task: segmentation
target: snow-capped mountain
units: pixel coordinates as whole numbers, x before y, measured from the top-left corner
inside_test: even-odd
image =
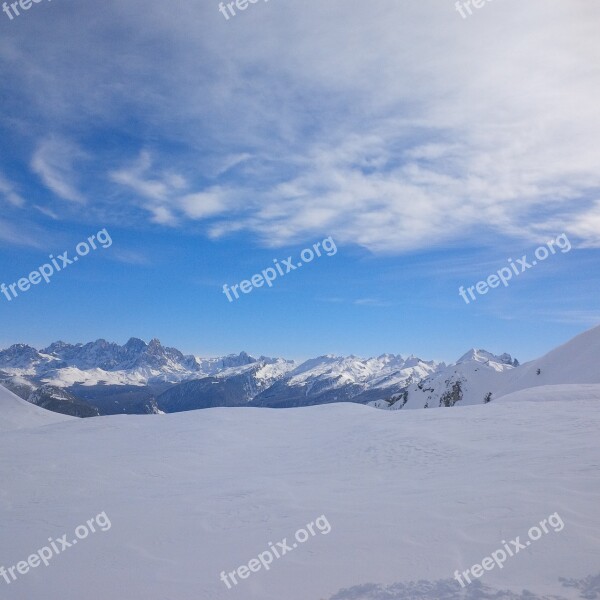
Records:
[[[483,403],[492,399],[500,384],[503,374],[508,371],[514,371],[520,364],[508,354],[498,356],[481,349],[471,349],[454,364],[444,368],[418,381],[412,382],[403,389],[386,399],[373,402],[372,406],[397,410],[403,408],[449,407],[459,403],[462,405]]]
[[[365,403],[388,393],[392,393],[413,381],[418,381],[444,367],[446,364],[422,360],[413,356],[404,359],[401,355],[384,354],[378,357],[365,359],[354,356],[344,357],[328,355],[306,361],[280,379],[254,399],[253,405],[267,407],[291,407],[347,401]]]
[[[126,413],[140,414],[160,412],[155,399],[168,388],[177,383],[225,374],[234,377],[238,369],[241,375],[251,366],[260,362],[264,369],[256,367],[257,375],[256,394],[293,365],[281,359],[255,358],[244,352],[217,358],[202,358],[184,354],[174,348],[165,347],[155,338],[148,343],[136,338],[132,338],[122,346],[102,339],[85,344],[70,344],[58,341],[41,350],[20,343],[0,352],[0,382],[24,399],[70,415],[79,416]]]
[[[551,386],[562,386],[588,384],[600,384],[600,372],[598,368],[600,352],[600,325],[579,335],[540,358],[522,365],[507,354],[496,356],[482,350],[472,349],[452,365],[412,385],[391,396],[370,403],[374,406],[393,410],[415,408],[477,404],[499,399],[515,392],[543,386],[550,393]]]
[[[294,367],[294,362],[281,359],[269,359],[262,357],[249,364],[239,367],[230,367],[219,372],[212,376],[186,382],[172,387],[157,397],[157,405],[160,410],[167,413],[222,406],[245,406],[263,391],[271,386]]]
[[[417,357],[385,354],[372,358],[327,355],[310,359],[300,364],[280,358],[253,357],[244,352],[219,358],[205,358],[186,356],[177,349],[163,347],[157,339],[149,343],[133,338],[123,346],[101,340],[83,345],[57,342],[42,350],[19,344],[0,352],[0,382],[23,398],[71,415],[173,412],[221,406],[251,406],[281,408],[340,402],[362,403],[391,410],[442,407],[487,403],[517,391],[539,386],[578,384],[600,384],[600,371],[597,366],[600,349],[600,326],[581,335],[537,360],[522,365],[509,354],[494,354],[482,349],[472,348],[451,365],[423,360]]]
[[[413,356],[386,354],[373,358],[348,357],[327,355],[305,361],[299,365],[283,358],[253,357],[244,352],[219,358],[204,358],[184,355],[178,349],[163,347],[157,339],[148,343],[132,337],[124,346],[102,340],[83,344],[54,343],[40,351],[22,344],[0,351],[0,379],[6,386],[27,399],[41,386],[53,390],[61,388],[102,414],[170,412],[217,406],[239,406],[251,403],[256,406],[275,407],[301,406],[341,401],[366,402],[384,397],[445,367],[443,363],[422,360]]]
[[[204,359],[190,355],[185,355],[176,349],[162,346],[159,340],[154,339],[147,343],[137,338],[132,338],[122,346],[102,339],[85,344],[72,344],[56,342],[41,350],[22,344],[16,344],[5,350],[0,351],[0,370],[9,376],[26,377],[59,387],[69,387],[73,385],[145,385],[159,382],[174,383],[200,377],[212,375],[226,368],[249,365],[257,360],[244,352],[224,357]]]
[[[464,363],[470,361],[475,361],[481,363],[488,364],[497,370],[505,370],[503,366],[506,365],[515,367],[519,366],[519,362],[517,359],[513,359],[510,354],[506,353],[499,356],[493,354],[485,350],[472,348],[459,359],[456,363]]]
[[[180,384],[164,392],[158,399],[159,409],[169,412],[219,406],[240,406],[250,403],[254,406],[283,408],[344,401],[365,402],[406,385],[410,381],[416,381],[440,368],[439,364],[432,361],[426,362],[412,356],[408,358],[387,354],[376,358],[363,359],[354,356],[338,357],[329,355],[307,360],[299,365],[280,359],[259,359],[246,367],[225,369],[214,376]]]

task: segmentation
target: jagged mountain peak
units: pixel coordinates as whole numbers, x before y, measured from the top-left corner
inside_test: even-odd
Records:
[[[132,351],[136,351],[140,352],[147,347],[146,342],[139,338],[132,337],[125,343],[124,347]]]
[[[74,345],[63,341],[56,341],[51,344],[47,347],[39,351],[42,353],[50,355],[54,355],[58,353],[63,352],[68,349],[75,347]],[[81,344],[78,345],[81,346]]]
[[[27,344],[18,343],[11,345],[8,349],[1,351],[7,354],[17,355],[26,353],[33,354],[33,353],[38,354],[38,351],[33,347]]]
[[[508,353],[504,353],[500,355],[496,355],[483,349],[476,348],[472,348],[465,353],[462,357],[458,359],[457,364],[458,364],[470,361],[476,361],[484,364],[488,364],[491,362],[503,365],[518,366],[519,362],[515,359]]]

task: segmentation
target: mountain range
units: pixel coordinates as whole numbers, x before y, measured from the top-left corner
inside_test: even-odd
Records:
[[[0,352],[0,383],[25,400],[53,411],[73,416],[84,417],[113,414],[171,413],[205,408],[246,406],[280,408],[298,407],[339,402],[354,402],[390,410],[441,407],[487,403],[512,392],[532,387],[578,383],[600,383],[600,375],[595,367],[600,346],[600,326],[580,335],[540,359],[521,365],[507,353],[497,355],[481,349],[471,349],[451,365],[410,356],[385,354],[372,358],[325,355],[299,363],[281,358],[253,357],[244,352],[216,358],[205,358],[184,354],[177,349],[163,346],[157,339],[147,342],[133,337],[124,346],[101,339],[84,345],[58,342],[39,350],[24,344],[16,344]]]

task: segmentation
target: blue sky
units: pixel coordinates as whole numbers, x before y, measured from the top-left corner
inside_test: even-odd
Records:
[[[355,3],[311,0],[259,3],[226,22],[214,3],[131,1],[125,3],[40,3],[11,21],[0,12],[0,136],[0,283],[10,284],[91,235],[106,227],[114,242],[9,302],[0,295],[0,346],[22,341],[40,346],[58,339],[75,342],[100,338],[123,342],[131,336],[152,339],[204,356],[241,351],[298,358],[328,353],[370,355],[392,352],[453,361],[472,345],[530,360],[600,321],[597,299],[600,256],[600,122],[597,109],[599,45],[594,27],[600,8],[582,1],[490,4],[464,21],[446,1]],[[558,254],[467,306],[457,288],[474,284],[564,231],[574,249]],[[221,286],[236,283],[332,235],[339,250],[229,304]]]

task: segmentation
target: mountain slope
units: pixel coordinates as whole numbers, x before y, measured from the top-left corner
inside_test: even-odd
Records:
[[[0,386],[0,431],[10,431],[40,426],[69,420],[72,418],[36,406],[20,398],[2,386]]]
[[[350,401],[360,403],[364,403],[394,392],[413,381],[417,381],[445,366],[431,361],[427,362],[412,356],[405,359],[401,356],[386,354],[375,358],[363,359],[355,356],[339,357],[328,355],[306,361],[293,370],[255,398],[253,406],[282,408]]]
[[[600,384],[600,325],[577,336],[538,359],[525,364],[512,372],[510,376],[504,379],[498,391],[498,397],[522,389],[540,386],[568,384]]]
[[[99,409],[80,399],[63,389],[48,385],[43,385],[31,393],[27,399],[28,402],[45,409],[59,413],[76,417],[88,417],[99,416]]]
[[[481,349],[472,349],[464,355],[454,364],[437,371],[417,382],[409,384],[404,389],[390,397],[372,403],[373,406],[394,410],[403,409],[443,407],[450,407],[458,404],[465,405],[482,404],[492,393],[491,399],[504,380],[505,374],[520,368],[513,366],[519,363],[507,354],[497,356]]]
[[[124,346],[101,339],[85,344],[70,344],[63,342],[56,342],[39,351],[25,344],[17,344],[0,351],[0,371],[7,377],[19,377],[60,387],[69,387],[73,385],[146,385],[150,383],[174,383],[214,375],[229,368],[243,367],[261,360],[266,361],[273,360],[266,357],[255,358],[244,352],[216,358],[202,358],[183,354],[177,349],[162,346],[159,340],[153,339],[147,344],[138,338],[131,338]]]
[[[478,404],[497,399],[519,391],[542,386],[550,393],[551,386],[561,386],[563,394],[566,385],[600,384],[600,325],[581,334],[536,360],[520,365],[507,354],[496,356],[483,350],[472,349],[452,365],[404,389],[392,396],[370,403],[379,408],[388,408],[392,410],[415,408]]]
[[[246,405],[264,390],[268,388],[294,366],[292,362],[281,359],[264,359],[241,367],[231,367],[220,372],[214,376],[186,382],[172,387],[158,396],[157,405],[160,410],[167,413],[193,410],[205,408],[242,406]]]

